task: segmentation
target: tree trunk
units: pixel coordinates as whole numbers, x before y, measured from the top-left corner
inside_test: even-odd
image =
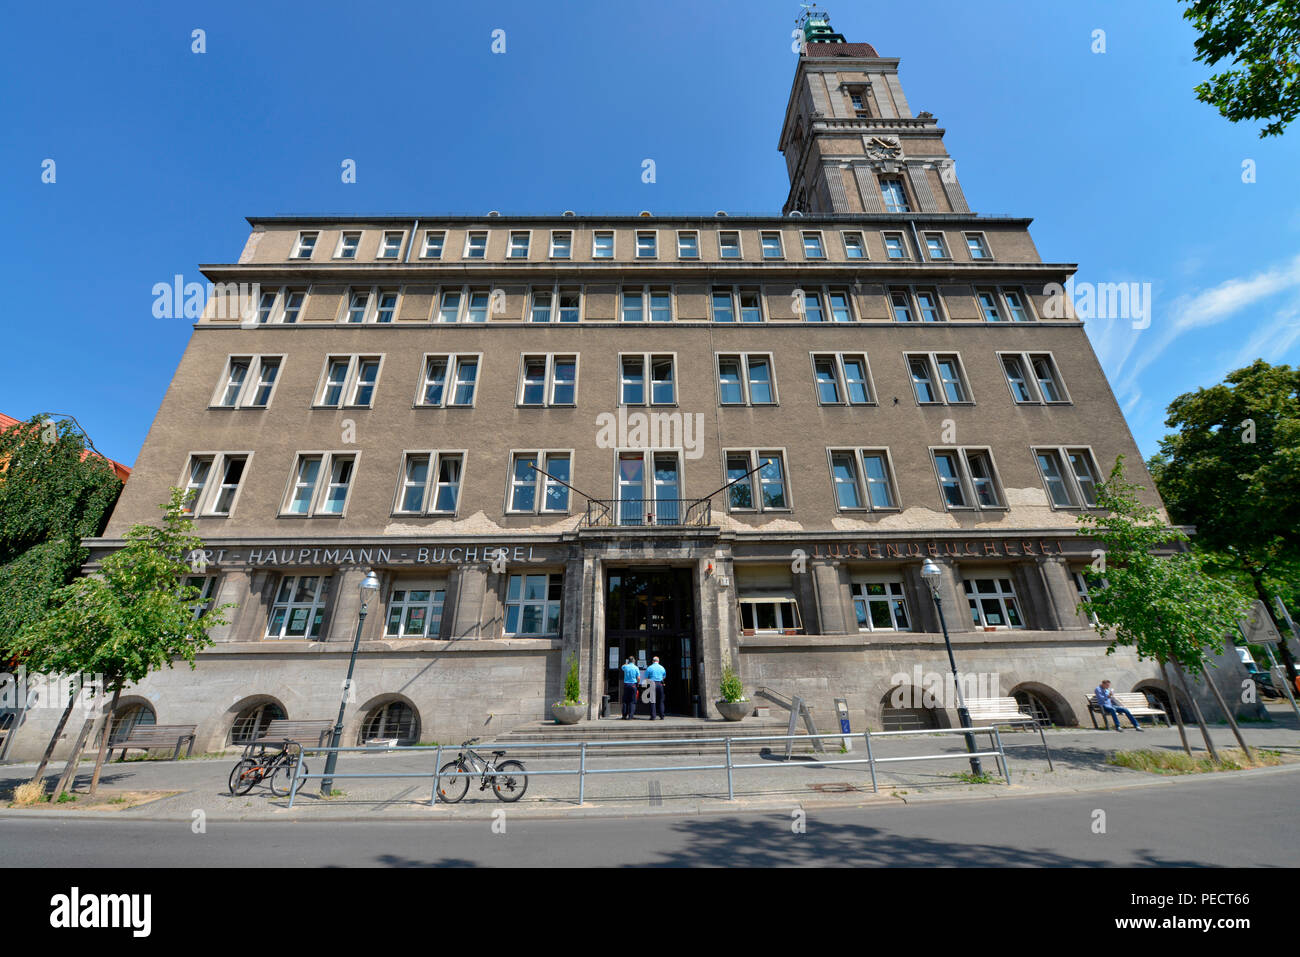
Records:
[[[80,689],[79,684],[74,684],[74,690],[70,692],[69,699],[58,724],[52,735],[39,765],[31,780],[32,783],[40,782],[51,759],[54,750],[74,707]]]
[[[88,791],[88,796],[92,796],[96,793],[112,730],[114,716],[120,696],[121,686],[120,681],[115,684],[112,698],[108,709],[103,733],[92,777]]]
[[[1223,710],[1225,717],[1231,728],[1233,733],[1246,756],[1247,760],[1252,764],[1256,762],[1256,757],[1254,752],[1245,740],[1232,709],[1229,708],[1220,691],[1217,687],[1212,677],[1207,670],[1204,675],[1206,681],[1219,706]]]
[[[1168,663],[1164,658],[1160,659],[1161,673],[1166,682],[1166,686],[1169,693],[1170,709],[1178,728],[1182,745],[1188,756],[1192,755],[1177,697],[1177,693],[1174,683],[1171,679],[1171,671]]]
[[[1218,764],[1223,763],[1213,743],[1207,726],[1200,708],[1193,694],[1180,663],[1176,657],[1170,657],[1173,665],[1189,701],[1194,717],[1203,737],[1206,747],[1209,752],[1214,763]]]
[[[78,763],[93,729],[99,722],[98,717],[92,717],[86,719],[70,754],[63,773],[60,777],[51,799],[51,804],[56,804],[63,793],[72,789]]]

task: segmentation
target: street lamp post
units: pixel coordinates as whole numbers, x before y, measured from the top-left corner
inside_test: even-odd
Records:
[[[972,728],[972,724],[961,687],[954,655],[942,609],[942,604],[938,584],[942,574],[941,569],[930,559],[925,559],[920,573],[930,586],[941,626],[954,683],[954,688],[957,700],[957,710],[960,723],[963,728]],[[978,776],[982,775],[982,766],[979,758],[973,755],[970,759],[971,774]],[[965,737],[968,752],[974,755],[976,748],[973,734],[967,733]]]
[[[321,786],[321,796],[328,797],[332,790],[332,776],[336,769],[338,753],[342,736],[346,705],[348,700],[363,626],[368,608],[368,602],[380,586],[379,580],[372,570],[368,570],[359,587],[361,601],[358,623],[351,652],[348,670],[338,713],[331,740],[331,750],[328,754]]]

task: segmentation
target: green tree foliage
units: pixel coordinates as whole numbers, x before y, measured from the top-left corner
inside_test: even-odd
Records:
[[[1282,594],[1290,605],[1300,599],[1300,479],[1300,369],[1258,361],[1230,373],[1222,384],[1177,396],[1170,405],[1166,426],[1178,430],[1164,438],[1149,467],[1173,521],[1195,526],[1197,547],[1205,553],[1208,565],[1223,573],[1245,573],[1258,596],[1268,601],[1270,594]]]
[[[1196,87],[1197,99],[1217,108],[1221,115],[1233,122],[1245,120],[1269,120],[1260,131],[1260,138],[1277,135],[1300,113],[1300,0],[1184,0],[1188,5],[1182,14],[1201,34],[1195,42],[1196,60],[1212,67],[1227,58],[1233,67],[1218,73]]]
[[[54,422],[42,414],[0,432],[0,657],[7,657],[6,645],[24,626],[41,618],[50,608],[54,591],[71,581],[87,557],[80,539],[100,534],[123,485],[105,459],[85,454],[86,446],[77,428],[69,421]]]
[[[182,514],[183,490],[173,488],[160,526],[138,524],[129,529],[124,546],[102,560],[98,574],[79,579],[55,592],[52,611],[25,627],[15,639],[15,648],[31,671],[50,674],[85,674],[102,676],[104,692],[112,692],[114,705],[121,691],[156,670],[183,659],[193,668],[197,652],[212,643],[207,633],[210,628],[228,623],[222,613],[225,607],[201,610],[199,589],[183,582],[192,571],[188,556],[202,553],[203,543],[193,532],[193,524]],[[91,787],[93,794],[111,727],[105,729]]]
[[[1085,572],[1090,586],[1088,608],[1095,616],[1099,633],[1114,632],[1108,654],[1118,646],[1132,646],[1140,659],[1178,662],[1195,676],[1203,672],[1208,651],[1222,652],[1226,637],[1249,607],[1249,600],[1229,582],[1206,574],[1193,551],[1161,556],[1155,551],[1174,542],[1186,541],[1188,536],[1162,522],[1155,508],[1141,504],[1135,495],[1142,487],[1126,482],[1121,455],[1106,481],[1097,490],[1098,510],[1078,516],[1082,533],[1100,543],[1104,550],[1104,568],[1091,567]]]

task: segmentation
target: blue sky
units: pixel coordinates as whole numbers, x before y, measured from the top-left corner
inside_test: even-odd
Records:
[[[104,454],[133,463],[191,332],[187,321],[153,318],[151,287],[178,274],[198,282],[197,263],[234,261],[247,235],[244,215],[294,214],[606,212],[778,212],[788,187],[776,143],[794,65],[790,34],[799,5],[767,0],[619,2],[241,3],[26,4],[10,9],[1,41],[0,255],[6,292],[0,410],[21,419],[41,410],[74,414]],[[936,114],[972,208],[983,213],[1033,216],[1033,235],[1045,260],[1080,263],[1078,281],[1151,283],[1151,325],[1093,319],[1089,333],[1145,456],[1156,450],[1168,401],[1256,358],[1300,363],[1300,124],[1281,139],[1259,140],[1254,125],[1230,125],[1191,93],[1208,70],[1192,61],[1194,36],[1175,1],[827,3],[836,30],[902,60],[902,81],[912,108]],[[340,162],[357,160],[357,183],[341,183]],[[191,30],[205,29],[207,53],[191,53]],[[656,160],[657,182],[641,182],[642,159]],[[56,162],[56,183],[41,183],[42,161]],[[505,53],[490,50],[496,29],[505,30]],[[1245,160],[1254,161],[1256,183],[1241,182]],[[1105,31],[1106,53],[1091,52],[1098,29]]]

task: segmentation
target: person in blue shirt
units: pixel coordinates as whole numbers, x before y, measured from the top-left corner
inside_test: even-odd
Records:
[[[1094,689],[1098,706],[1102,709],[1104,726],[1107,714],[1113,717],[1116,731],[1121,733],[1120,714],[1127,715],[1136,731],[1143,731],[1130,710],[1115,702],[1111,688],[1111,683],[1108,679],[1102,681],[1100,685]]]
[[[637,692],[640,676],[640,670],[635,663],[632,657],[627,657],[621,669],[622,677],[622,719],[627,720],[635,717]]]
[[[656,655],[646,672],[646,677],[652,684],[654,690],[652,699],[651,716],[652,721],[657,717],[661,720],[665,718],[665,699],[664,683],[666,676],[666,669],[661,665],[658,657]]]

